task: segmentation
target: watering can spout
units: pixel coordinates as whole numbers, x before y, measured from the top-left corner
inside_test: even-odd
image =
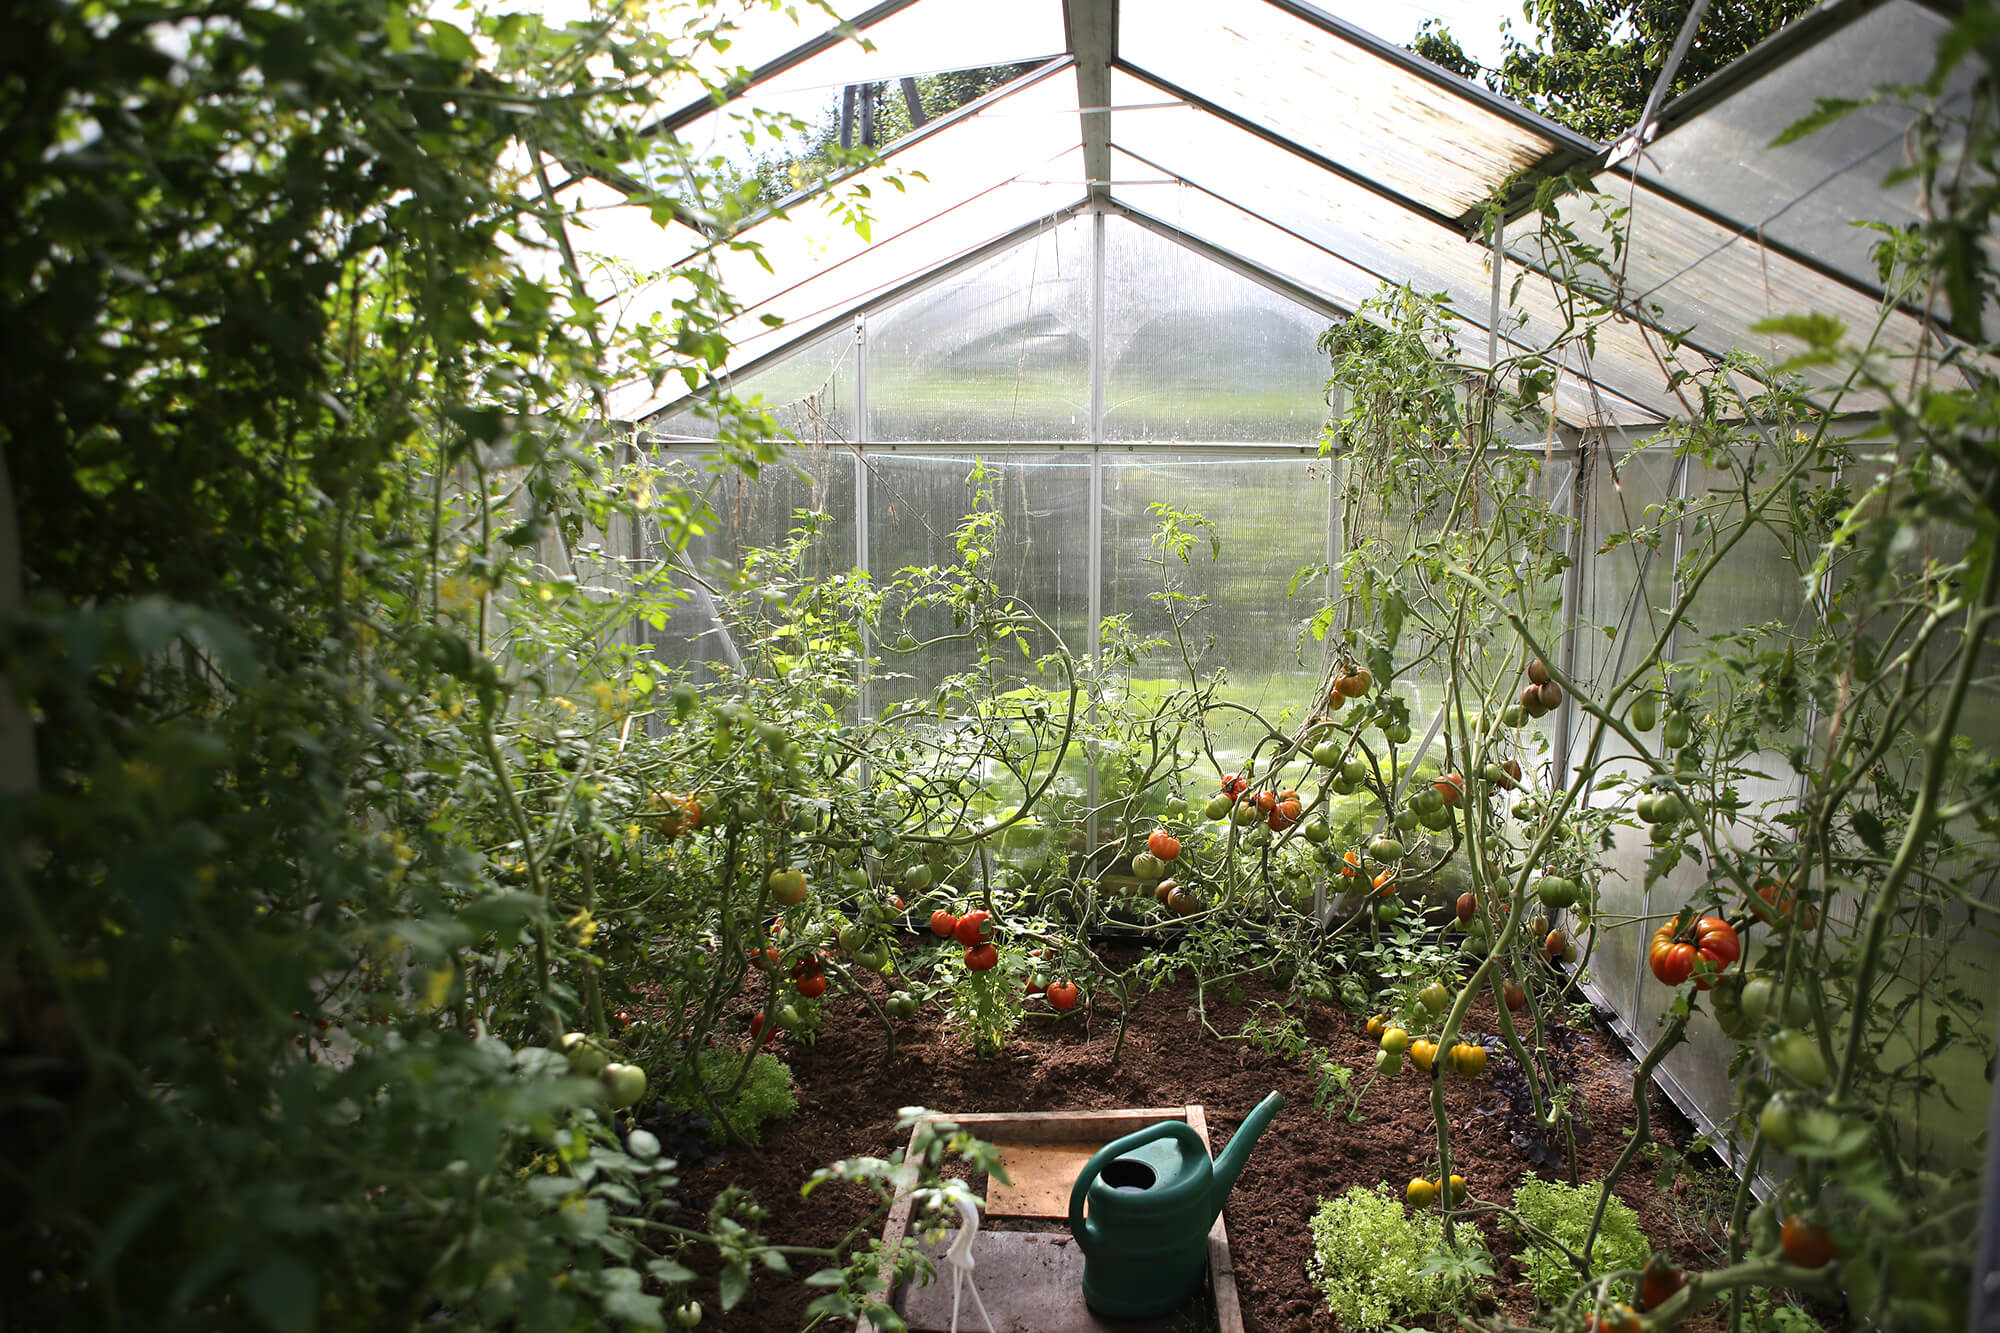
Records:
[[[1209,1208],[1211,1219],[1220,1212],[1256,1142],[1283,1104],[1282,1094],[1274,1090],[1249,1113],[1220,1156],[1215,1159],[1210,1188]]]

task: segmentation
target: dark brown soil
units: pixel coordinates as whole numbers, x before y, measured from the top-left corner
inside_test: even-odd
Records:
[[[934,1006],[898,1025],[895,1054],[886,1060],[883,1029],[858,1003],[831,1003],[815,1044],[773,1043],[795,1074],[800,1108],[791,1119],[766,1126],[760,1149],[729,1148],[724,1164],[685,1175],[679,1197],[701,1211],[715,1192],[731,1184],[750,1187],[769,1212],[764,1234],[788,1244],[832,1245],[868,1211],[869,1199],[856,1187],[835,1187],[801,1200],[798,1187],[816,1168],[849,1155],[887,1156],[907,1141],[896,1128],[899,1108],[917,1105],[943,1112],[1066,1110],[1203,1103],[1216,1151],[1269,1090],[1284,1092],[1287,1105],[1257,1145],[1224,1210],[1248,1329],[1255,1333],[1301,1333],[1338,1327],[1307,1275],[1308,1220],[1319,1200],[1349,1189],[1434,1173],[1436,1139],[1427,1080],[1408,1062],[1401,1076],[1377,1081],[1360,1099],[1361,1123],[1314,1109],[1315,1075],[1311,1059],[1284,1060],[1242,1040],[1218,1040],[1201,1032],[1185,977],[1139,1001],[1119,1060],[1112,1061],[1116,1015],[1080,1009],[1059,1017],[1039,1002],[999,1056],[980,1060],[942,1026]],[[1505,1204],[1531,1169],[1509,1138],[1505,1101],[1490,1080],[1451,1079],[1447,1081],[1454,1170],[1465,1176],[1474,1200]],[[1654,1242],[1686,1264],[1713,1265],[1712,1199],[1735,1183],[1679,1173],[1665,1193],[1656,1187],[1657,1159],[1641,1158],[1617,1188]],[[1601,1178],[1627,1141],[1632,1118],[1632,1061],[1613,1036],[1601,1030],[1587,1033],[1577,1089],[1592,1136],[1578,1151],[1581,1178]],[[705,1327],[774,1331],[800,1328],[811,1293],[783,1275],[763,1274],[735,1312],[719,1317],[711,1276],[694,1293],[711,1313]],[[1373,1072],[1374,1043],[1339,1006],[1313,1005],[1305,1024],[1314,1046],[1355,1070],[1355,1087]],[[1481,1219],[1498,1271],[1487,1313],[1524,1321],[1534,1310],[1518,1261],[1519,1241],[1502,1227]],[[1210,996],[1208,1021],[1220,1034],[1238,1033],[1263,1001],[1289,998],[1276,984],[1251,981],[1238,1007]],[[1685,1142],[1687,1127],[1657,1093],[1652,1106],[1654,1140],[1671,1154]],[[1493,1030],[1490,1004],[1472,1010],[1470,1032]],[[693,1260],[706,1273],[715,1269],[712,1253]]]

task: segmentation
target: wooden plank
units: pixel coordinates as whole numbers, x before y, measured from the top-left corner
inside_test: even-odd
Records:
[[[1094,1138],[1086,1141],[1023,1143],[997,1139],[1008,1180],[1007,1184],[992,1176],[987,1187],[987,1213],[992,1216],[1067,1219],[1070,1194],[1076,1180],[1093,1154],[1110,1138],[1099,1142]]]

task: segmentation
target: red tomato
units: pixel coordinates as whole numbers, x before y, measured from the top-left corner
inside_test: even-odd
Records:
[[[1455,908],[1457,919],[1462,922],[1471,920],[1476,913],[1477,907],[1477,900],[1475,895],[1470,892],[1460,894],[1456,901]]]
[[[968,969],[975,972],[983,972],[996,966],[998,962],[998,955],[996,947],[990,943],[983,943],[967,949],[963,958]]]
[[[1223,780],[1220,790],[1222,794],[1229,797],[1233,800],[1247,790],[1247,779],[1240,775],[1230,775]]]
[[[1074,1007],[1081,993],[1073,981],[1059,980],[1047,986],[1046,994],[1051,1007],[1059,1011],[1066,1011]]]
[[[1639,1308],[1643,1310],[1652,1310],[1662,1305],[1685,1286],[1686,1276],[1683,1270],[1657,1262],[1648,1265],[1642,1274]]]
[[[953,933],[959,943],[969,948],[990,939],[993,933],[990,914],[983,909],[975,909],[959,918]]]
[[[1709,989],[1717,978],[1718,974],[1741,957],[1740,941],[1734,928],[1724,919],[1705,915],[1697,922],[1695,946],[1699,955],[1699,962],[1694,970],[1697,988],[1704,990]]]
[[[1781,1249],[1787,1261],[1803,1268],[1813,1269],[1824,1268],[1836,1255],[1836,1246],[1833,1236],[1824,1229],[1794,1213],[1785,1217],[1781,1227]]]
[[[1811,930],[1818,921],[1812,906],[1799,904],[1790,886],[1781,886],[1764,877],[1755,884],[1755,896],[1749,899],[1748,906],[1755,916],[1768,924],[1786,925],[1795,924],[1802,930]]]
[[[1432,784],[1433,788],[1448,806],[1457,804],[1463,795],[1464,787],[1464,780],[1461,774],[1454,772],[1442,776]]]
[[[1278,803],[1278,796],[1275,791],[1267,789],[1256,796],[1255,803],[1258,810],[1268,816]]]
[[[1180,842],[1164,828],[1158,828],[1149,833],[1147,849],[1154,857],[1163,862],[1171,862],[1180,855]]]
[[[1674,922],[1668,922],[1656,931],[1648,951],[1649,967],[1657,979],[1667,986],[1674,987],[1686,981],[1692,973],[1697,952],[1692,944],[1674,939]]]
[[[1290,799],[1279,800],[1268,813],[1268,827],[1274,831],[1284,831],[1297,823],[1302,815],[1301,801],[1294,797]]]
[[[749,1034],[755,1044],[760,1046],[768,1042],[778,1029],[773,1025],[767,1024],[766,1015],[760,1011],[752,1015],[749,1027]]]
[[[933,934],[941,938],[951,938],[955,934],[959,919],[948,911],[940,909],[933,912],[930,919],[930,928]]]
[[[819,958],[812,956],[807,956],[795,963],[792,970],[792,975],[795,980],[802,980],[806,978],[820,976],[823,972],[825,966]]]
[[[795,984],[798,993],[804,998],[817,998],[825,993],[828,985],[827,978],[821,973],[815,972],[798,979]]]

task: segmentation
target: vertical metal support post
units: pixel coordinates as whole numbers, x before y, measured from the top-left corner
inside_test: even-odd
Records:
[[[1092,214],[1091,299],[1089,353],[1090,389],[1089,441],[1090,445],[1088,552],[1089,587],[1087,600],[1089,661],[1094,675],[1101,666],[1101,622],[1103,615],[1103,504],[1103,456],[1106,216],[1101,210]],[[1095,849],[1099,840],[1099,822],[1096,811],[1099,798],[1098,754],[1094,741],[1087,749],[1086,801],[1090,813],[1086,831],[1087,845]],[[1094,696],[1085,715],[1093,728],[1097,721]]]
[[[904,77],[899,81],[913,129],[923,127],[927,122],[927,117],[923,109],[920,92],[915,77]]]
[[[1564,629],[1559,651],[1561,670],[1573,679],[1577,670],[1578,625],[1581,613],[1585,510],[1586,502],[1583,441],[1580,436],[1571,463],[1567,515],[1573,522],[1566,545],[1570,564],[1564,575],[1562,614]],[[1576,751],[1574,740],[1580,712],[1572,694],[1566,692],[1558,716],[1553,777],[1564,786],[1570,781],[1571,758]],[[1586,788],[1584,798],[1587,802],[1590,794]]]
[[[840,118],[839,137],[840,147],[845,150],[852,147],[855,112],[856,86],[848,85],[843,88]]]
[[[870,552],[869,537],[869,473],[865,456],[866,444],[871,435],[867,375],[866,315],[856,317],[853,330],[855,342],[854,368],[855,420],[855,443],[853,453],[855,492],[855,567],[864,573],[869,571]],[[872,715],[872,683],[865,663],[859,670],[857,705],[858,720],[866,722]],[[862,656],[867,658],[873,639],[865,621],[858,626]],[[868,780],[864,765],[862,781]]]

